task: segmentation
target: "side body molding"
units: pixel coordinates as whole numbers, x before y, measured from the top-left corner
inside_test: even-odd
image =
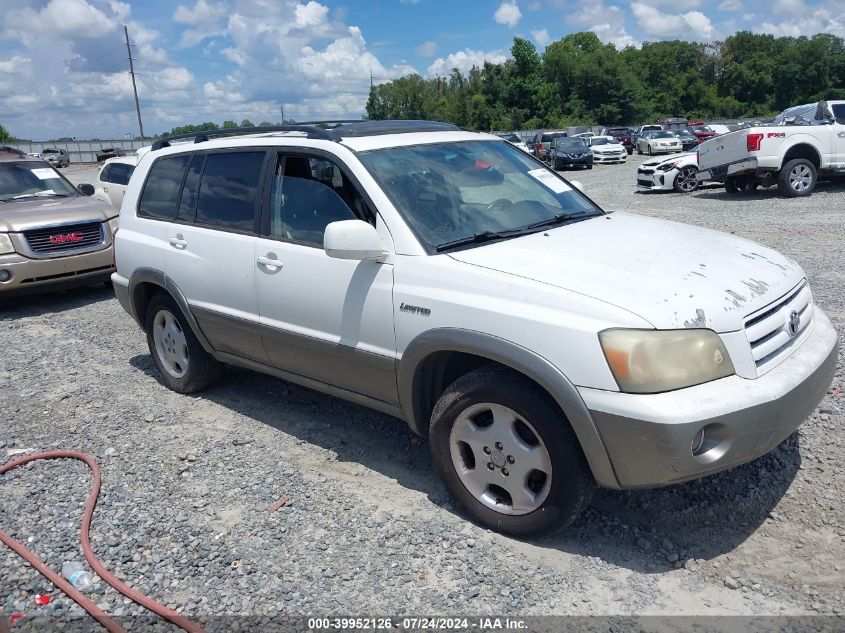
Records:
[[[144,329],[144,314],[140,313],[138,302],[140,296],[138,292],[140,284],[147,283],[158,286],[169,293],[173,298],[182,312],[196,337],[206,352],[213,355],[215,351],[205,336],[197,323],[184,295],[175,283],[164,272],[150,268],[138,268],[133,272],[129,282],[129,302],[132,315],[141,328]]]
[[[616,489],[621,487],[616,477],[602,439],[585,404],[576,388],[563,373],[545,359],[526,348],[501,338],[474,331],[456,328],[441,328],[426,332],[413,339],[398,362],[397,378],[400,402],[408,424],[418,434],[427,435],[429,420],[423,419],[421,399],[414,397],[416,384],[421,380],[416,371],[426,357],[433,353],[443,351],[461,352],[487,358],[518,371],[535,381],[551,395],[565,414],[579,441],[596,481],[603,486]]]

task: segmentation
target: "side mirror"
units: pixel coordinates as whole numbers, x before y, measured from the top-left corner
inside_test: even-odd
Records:
[[[385,253],[381,240],[375,228],[370,224],[362,220],[344,220],[330,223],[326,228],[324,235],[324,251],[331,257],[340,259],[378,261],[384,257]]]
[[[86,183],[81,184],[77,185],[77,190],[81,193],[86,196],[93,196],[95,192],[95,189],[93,185]]]
[[[583,193],[584,190],[583,185],[580,181],[576,180],[571,180],[570,183],[574,188]]]

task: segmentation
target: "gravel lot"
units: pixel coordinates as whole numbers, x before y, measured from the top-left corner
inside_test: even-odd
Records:
[[[158,383],[143,335],[106,288],[89,289],[15,300],[0,308],[0,462],[22,449],[76,448],[95,455],[105,481],[93,524],[94,549],[110,569],[138,589],[196,619],[231,613],[275,618],[290,614],[628,614],[843,614],[845,593],[845,522],[843,518],[845,407],[842,347],[834,387],[801,429],[772,453],[752,463],[699,481],[657,490],[629,492],[599,491],[592,507],[576,525],[552,539],[521,543],[470,525],[450,503],[433,470],[427,445],[393,418],[265,376],[231,368],[220,386],[193,398],[172,393]],[[635,154],[626,166],[603,166],[575,175],[593,198],[608,209],[627,210],[732,232],[780,250],[804,266],[818,302],[842,335],[845,330],[845,182],[822,184],[811,198],[789,201],[766,189],[749,196],[732,196],[715,187],[692,194],[634,193]],[[81,511],[91,483],[84,464],[65,461],[27,465],[0,478],[0,525],[58,570],[64,560],[83,560],[78,540]],[[10,551],[0,546],[0,612],[44,616],[73,613],[79,624],[94,622]],[[91,596],[112,614],[128,616],[142,611],[99,580]],[[93,169],[74,166],[65,171],[74,181],[92,182]],[[37,606],[32,598],[42,592],[54,597],[48,606]],[[268,507],[284,496],[292,501],[272,515]]]

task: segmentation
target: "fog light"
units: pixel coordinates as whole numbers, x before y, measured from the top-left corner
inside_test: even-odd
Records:
[[[699,455],[702,451],[704,443],[705,433],[705,428],[701,428],[694,437],[691,442],[691,454],[694,456]]]
[[[1,270],[0,271],[0,282],[5,282],[10,280],[11,278],[11,272],[7,270],[3,269]]]

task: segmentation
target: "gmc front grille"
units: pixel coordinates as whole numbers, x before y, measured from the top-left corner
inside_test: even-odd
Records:
[[[23,232],[23,236],[32,252],[36,254],[57,254],[67,251],[74,251],[80,249],[90,250],[92,246],[104,243],[103,225],[99,222],[88,222],[89,223],[63,225],[55,227],[35,229]]]

